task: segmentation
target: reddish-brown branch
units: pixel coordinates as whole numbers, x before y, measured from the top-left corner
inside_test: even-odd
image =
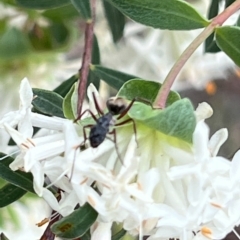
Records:
[[[216,27],[220,26],[233,14],[238,10],[240,9],[240,0],[237,0],[231,5],[213,19],[211,23],[203,31],[187,48],[182,54],[172,68],[165,79],[161,88],[160,89],[153,105],[154,105],[155,108],[164,108],[165,106],[166,101],[171,88],[177,76],[184,65],[189,58],[199,45],[213,32]]]
[[[87,82],[92,55],[92,51],[94,32],[93,33],[94,24],[95,12],[95,8],[96,0],[91,0],[90,3],[91,3],[92,15],[92,19],[87,21],[86,23],[85,30],[85,37],[84,52],[82,60],[82,65],[79,71],[79,77],[78,94],[77,113],[78,117],[81,114],[82,108],[83,103],[86,90]]]

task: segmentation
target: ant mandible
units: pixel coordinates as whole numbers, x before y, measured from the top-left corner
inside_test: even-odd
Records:
[[[95,106],[98,113],[101,116],[98,118],[92,113],[90,109],[86,109],[75,121],[75,122],[81,119],[82,116],[88,111],[92,117],[96,122],[96,124],[90,124],[83,127],[84,141],[83,143],[84,147],[88,138],[92,148],[96,148],[104,141],[108,134],[113,134],[113,141],[119,158],[122,163],[121,157],[118,149],[117,144],[116,129],[114,128],[110,132],[110,127],[120,126],[132,121],[135,138],[136,140],[136,126],[134,120],[130,118],[119,123],[116,123],[116,121],[124,117],[132,106],[136,99],[133,99],[128,105],[125,99],[118,97],[114,98],[114,97],[108,99],[106,103],[107,108],[108,112],[104,114],[100,108],[96,99],[94,92],[92,92]],[[87,137],[86,128],[90,128],[89,138]],[[115,115],[120,115],[116,118],[114,118]]]

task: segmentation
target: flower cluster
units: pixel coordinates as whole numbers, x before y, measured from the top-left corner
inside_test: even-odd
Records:
[[[212,114],[212,110],[208,104],[204,103],[199,106],[196,111],[197,125],[193,135],[193,145],[189,147],[183,143],[178,146],[171,144],[168,138],[161,133],[147,127],[140,123],[136,123],[137,129],[137,143],[130,123],[117,129],[117,144],[123,163],[121,163],[113,142],[107,139],[96,149],[88,148],[80,150],[79,146],[84,141],[82,126],[69,120],[54,117],[50,117],[31,112],[32,91],[27,79],[23,79],[20,89],[20,109],[15,112],[10,112],[1,119],[0,127],[5,128],[17,144],[21,151],[10,166],[12,170],[22,169],[33,174],[34,180],[34,189],[37,194],[45,199],[52,208],[63,216],[69,215],[74,209],[77,204],[82,205],[87,202],[97,211],[99,215],[92,229],[91,239],[111,239],[111,227],[114,222],[121,223],[124,229],[132,236],[139,235],[139,239],[143,239],[143,236],[149,236],[148,240],[171,238],[178,238],[182,240],[193,239],[221,239],[235,227],[240,221],[240,214],[238,210],[240,206],[240,152],[236,153],[231,162],[224,158],[217,156],[218,150],[227,138],[227,129],[222,129],[217,132],[209,139],[209,128],[203,121]],[[48,189],[53,185],[61,190],[61,200],[57,201],[56,196]],[[42,128],[40,132],[33,137],[33,126]],[[47,182],[51,183],[45,188]]]

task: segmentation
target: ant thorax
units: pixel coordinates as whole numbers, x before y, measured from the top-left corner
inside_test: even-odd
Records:
[[[127,108],[128,104],[126,100],[122,98],[118,97],[112,97],[108,99],[106,103],[107,107],[109,111],[112,115],[118,115],[120,114]]]

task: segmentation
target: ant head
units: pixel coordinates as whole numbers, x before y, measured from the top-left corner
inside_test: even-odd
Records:
[[[122,98],[121,98],[111,97],[113,98],[109,98],[106,103],[107,107],[109,111],[112,115],[116,115],[120,114],[126,109],[127,105],[128,105],[126,100]]]

